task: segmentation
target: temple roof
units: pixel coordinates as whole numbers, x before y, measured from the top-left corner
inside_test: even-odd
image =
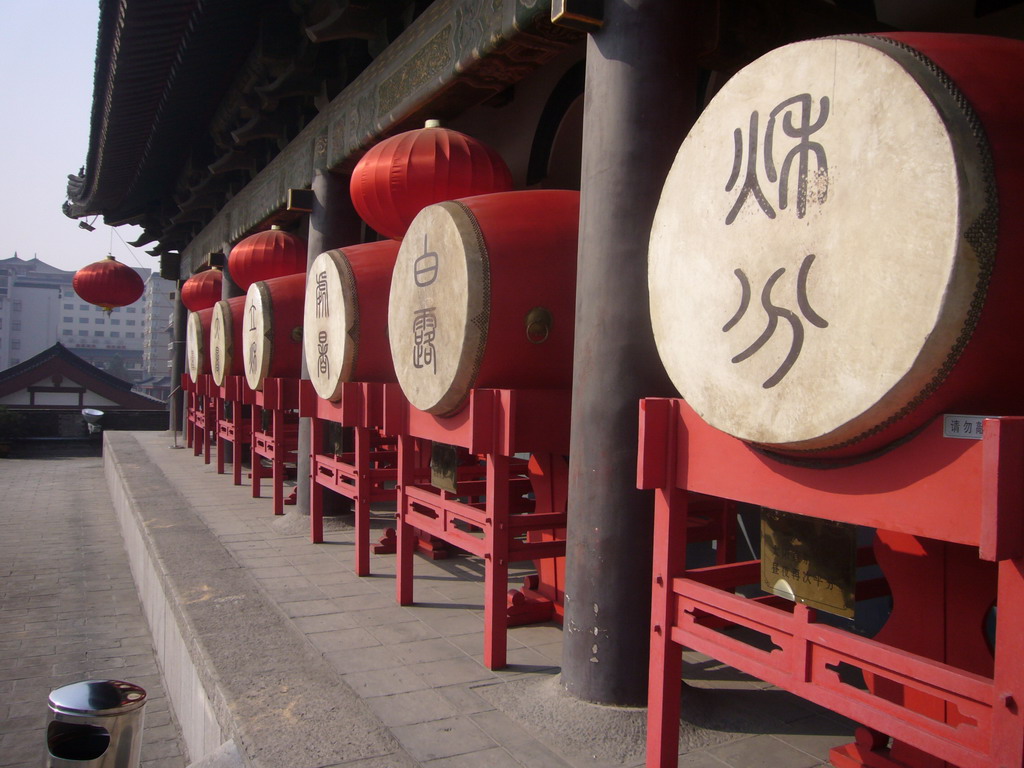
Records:
[[[182,248],[236,192],[243,188],[350,81],[429,4],[429,0],[101,0],[89,145],[84,167],[70,176],[64,212],[71,218],[102,215],[107,224],[138,224],[146,231],[133,245],[139,246],[156,241],[154,256]]]
[[[4,397],[56,375],[62,378],[67,378],[124,408],[149,410],[166,408],[162,401],[132,390],[134,385],[94,366],[58,342],[33,357],[0,372],[0,397]]]
[[[112,224],[141,215],[161,200],[174,181],[192,141],[207,128],[211,115],[244,57],[252,47],[259,20],[257,0],[101,0],[90,138],[85,167],[80,174],[69,176],[69,199],[64,212],[73,217],[101,214]]]

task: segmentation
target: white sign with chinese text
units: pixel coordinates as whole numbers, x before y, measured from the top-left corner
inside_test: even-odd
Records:
[[[943,438],[972,439],[979,440],[983,438],[983,420],[992,417],[978,415],[944,414],[943,419]]]

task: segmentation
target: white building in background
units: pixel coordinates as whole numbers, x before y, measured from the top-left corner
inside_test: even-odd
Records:
[[[146,377],[137,388],[145,393],[163,400],[169,397],[171,389],[170,381],[171,353],[173,338],[173,327],[172,323],[175,295],[175,282],[160,278],[155,272],[145,279],[145,289],[141,302],[143,306],[143,367]]]
[[[0,260],[0,372],[34,356],[58,342],[99,368],[128,381],[137,382],[169,376],[166,340],[153,346],[160,348],[146,356],[147,347],[153,340],[152,327],[165,328],[171,304],[169,297],[175,290],[174,282],[162,279],[147,269],[136,269],[147,285],[143,298],[132,305],[108,313],[76,296],[72,286],[74,272],[58,269],[36,258],[25,260],[15,256]]]

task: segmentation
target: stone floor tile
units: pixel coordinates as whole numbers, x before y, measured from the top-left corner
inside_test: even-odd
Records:
[[[421,663],[412,665],[413,670],[430,684],[435,686],[487,680],[495,678],[495,674],[470,658],[464,657]]]
[[[396,605],[394,594],[383,594],[376,592],[374,593],[345,597],[331,598],[332,602],[338,610],[356,612],[391,607]]]
[[[362,628],[349,629],[315,633],[307,635],[308,639],[320,650],[325,653],[331,653],[382,645],[371,633]]]
[[[522,648],[508,647],[506,654],[507,669],[503,671],[520,673],[527,672],[541,672],[557,670],[559,666],[552,664],[550,659],[532,648]],[[481,652],[472,656],[477,661],[483,665],[483,655],[481,647]]]
[[[804,752],[787,745],[770,735],[756,735],[707,749],[706,752],[733,768],[814,768],[820,764],[820,760]]]
[[[413,620],[403,622],[382,624],[368,628],[371,633],[382,643],[386,645],[397,645],[434,639],[441,637],[436,631],[422,622]]]
[[[327,598],[346,598],[355,596],[374,595],[379,595],[379,590],[371,583],[362,579],[362,581],[348,581],[329,584],[323,584],[318,587]]]
[[[293,618],[293,622],[300,631],[306,633],[314,633],[356,628],[358,626],[352,615],[347,613],[334,612],[332,613],[318,614],[306,616],[300,616]]]
[[[461,714],[468,715],[495,709],[494,705],[479,695],[476,689],[489,685],[497,684],[497,680],[482,683],[478,682],[462,683],[435,687],[436,691],[447,699]]]
[[[396,666],[396,658],[392,649],[378,645],[377,646],[324,653],[324,656],[338,672],[342,674],[391,668]]]
[[[451,718],[431,722],[392,728],[393,732],[403,746],[415,760],[427,761],[490,749],[497,745],[467,718]]]
[[[427,688],[427,683],[407,667],[401,666],[393,666],[388,668],[356,672],[345,674],[343,678],[347,685],[364,698],[370,698],[420,690]]]
[[[418,618],[438,632],[442,636],[453,636],[474,633],[483,631],[484,623],[482,617],[462,609],[428,609],[419,613]]]
[[[446,659],[460,659],[465,655],[462,651],[446,639],[439,638],[412,641],[393,646],[394,655],[404,664],[413,664],[424,662],[434,662]]]
[[[379,625],[417,621],[416,616],[405,607],[393,603],[386,607],[358,611],[351,614],[354,620],[361,626],[371,628]]]
[[[458,713],[447,700],[431,689],[424,689],[368,699],[367,703],[384,724],[390,726],[404,726],[444,719],[456,716]]]
[[[289,565],[284,566],[275,566],[251,568],[249,571],[251,575],[260,580],[271,580],[288,578],[293,577],[303,577],[303,575],[296,567]]]
[[[535,624],[512,627],[508,630],[509,637],[526,646],[540,645],[562,641],[562,627],[553,622]]]
[[[280,606],[288,616],[294,619],[302,617],[307,617],[323,615],[340,615],[337,606],[331,601],[327,599],[319,598],[313,599],[285,602],[279,602]]]
[[[823,716],[814,716],[789,723],[788,731],[773,734],[774,738],[823,762],[828,762],[829,750],[846,739],[852,742],[853,725],[842,723]]]
[[[424,764],[427,768],[521,768],[522,764],[514,759],[505,749],[498,747],[470,753],[431,761]]]
[[[706,752],[694,752],[685,754],[679,756],[678,763],[678,768],[724,768],[727,764],[722,762]]]

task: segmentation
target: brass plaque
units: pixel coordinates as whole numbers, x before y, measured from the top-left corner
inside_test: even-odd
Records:
[[[431,474],[431,483],[434,487],[457,494],[457,471],[459,463],[458,450],[455,446],[436,442],[432,442],[430,466]]]
[[[765,591],[842,617],[854,618],[856,570],[856,526],[764,508],[762,512],[761,539],[761,588]]]

